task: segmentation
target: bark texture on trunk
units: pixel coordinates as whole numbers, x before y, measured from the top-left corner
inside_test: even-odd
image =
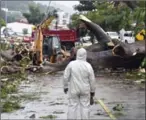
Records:
[[[94,52],[87,52],[87,61],[91,64],[95,71],[96,70],[97,70],[101,68],[121,68],[130,69],[134,69],[139,67],[144,57],[145,57],[144,54],[138,54],[134,56],[130,56],[126,58],[127,57],[114,56],[112,52],[112,50],[106,50],[108,51]]]
[[[84,23],[85,23],[86,27],[94,34],[99,42],[105,44],[111,42],[112,42],[111,39],[102,28],[98,25],[94,23],[84,16],[80,16],[80,20]]]
[[[145,54],[145,41],[137,41],[134,43],[129,44],[121,43],[119,44],[113,48],[113,53],[114,51],[115,55],[123,57],[127,57],[134,56],[137,54]]]
[[[94,44],[85,48],[87,51],[92,52],[97,52],[106,50],[107,48],[106,49],[104,44],[95,43],[97,44]]]

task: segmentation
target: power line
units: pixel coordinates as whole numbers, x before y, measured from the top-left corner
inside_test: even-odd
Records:
[[[52,0],[50,0],[47,8],[46,13],[44,17],[44,18],[40,24],[41,25],[48,17],[48,11],[50,7],[51,1]]]
[[[50,8],[51,0],[50,0],[46,11],[46,17],[50,11]]]

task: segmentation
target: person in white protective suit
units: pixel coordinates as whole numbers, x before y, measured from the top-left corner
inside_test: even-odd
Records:
[[[73,119],[73,120],[77,119],[77,109],[80,104],[80,106],[81,119],[89,119],[89,115],[90,111],[89,109],[90,105],[90,97],[93,97],[95,94],[95,78],[93,69],[91,65],[87,62],[86,61],[87,53],[85,49],[84,48],[80,48],[77,52],[76,60],[70,62],[66,68],[64,72],[64,91],[65,95],[68,91],[69,99],[69,103],[68,108],[67,119]]]

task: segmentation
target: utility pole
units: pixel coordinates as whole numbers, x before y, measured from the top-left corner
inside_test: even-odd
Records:
[[[7,1],[5,1],[5,8],[6,8],[5,13],[5,17],[6,27],[7,25]]]

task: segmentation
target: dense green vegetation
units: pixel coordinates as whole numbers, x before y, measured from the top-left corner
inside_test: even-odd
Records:
[[[26,19],[27,17],[28,22],[32,24],[39,24],[43,19],[45,15],[43,12],[42,14],[38,6],[36,5],[29,5],[29,13],[23,13],[23,15]]]
[[[18,86],[22,80],[25,80],[25,74],[23,73],[17,73],[19,74],[14,74],[3,76],[1,78],[1,100],[2,108],[2,112],[10,112],[14,110],[20,109],[21,108],[20,103],[20,99],[18,99],[18,97],[11,96],[11,94],[16,93],[17,93],[18,87]]]
[[[29,23],[36,25],[41,23],[45,18],[51,16],[52,15],[57,17],[57,9],[55,9],[52,11],[48,11],[47,14],[41,12],[41,11],[38,5],[29,5],[29,13],[23,13],[23,16],[27,19]]]
[[[79,24],[78,17],[81,14],[83,14],[89,18],[89,19],[98,24],[105,30],[107,31],[110,30],[114,31],[118,31],[123,28],[126,30],[135,30],[136,32],[142,29],[146,25],[144,24],[145,18],[145,5],[144,7],[145,1],[141,1],[137,2],[133,1],[129,2],[126,1],[122,2],[118,2],[96,1],[92,1],[92,3],[86,1],[81,1],[80,4],[75,6],[75,10],[78,10],[79,12],[72,15],[72,24],[69,26],[73,27],[77,26],[78,22]],[[130,25],[134,23],[136,23],[136,25],[137,26],[133,27]]]

